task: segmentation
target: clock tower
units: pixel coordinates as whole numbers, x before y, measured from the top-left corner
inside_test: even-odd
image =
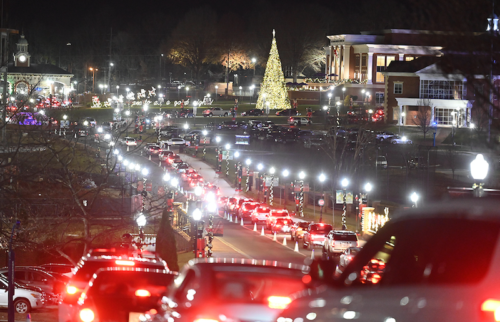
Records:
[[[23,33],[23,35],[21,35],[19,40],[17,44],[17,51],[15,55],[14,56],[14,65],[17,67],[30,67],[30,55],[28,52],[28,43]]]

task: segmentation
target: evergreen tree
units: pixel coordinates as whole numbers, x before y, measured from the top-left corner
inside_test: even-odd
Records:
[[[273,32],[273,37],[272,44],[263,80],[256,107],[260,109],[265,109],[268,105],[270,109],[279,109],[279,110],[291,108],[281,64],[276,42],[274,29]]]

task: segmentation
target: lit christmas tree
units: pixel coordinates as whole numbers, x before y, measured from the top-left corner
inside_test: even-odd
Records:
[[[275,32],[273,29],[273,38],[269,58],[266,67],[266,69],[263,81],[257,102],[256,108],[265,109],[267,105],[271,109],[287,109],[291,108],[280,60],[275,37]]]

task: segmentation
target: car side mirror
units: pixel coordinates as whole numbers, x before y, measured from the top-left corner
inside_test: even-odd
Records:
[[[313,259],[309,265],[310,267],[309,275],[311,276],[311,283],[320,284],[329,283],[329,284],[334,280],[334,276],[336,268],[336,264],[334,261],[321,259]]]

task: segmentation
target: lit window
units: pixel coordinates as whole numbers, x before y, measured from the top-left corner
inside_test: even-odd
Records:
[[[394,94],[403,94],[403,83],[394,83]]]

